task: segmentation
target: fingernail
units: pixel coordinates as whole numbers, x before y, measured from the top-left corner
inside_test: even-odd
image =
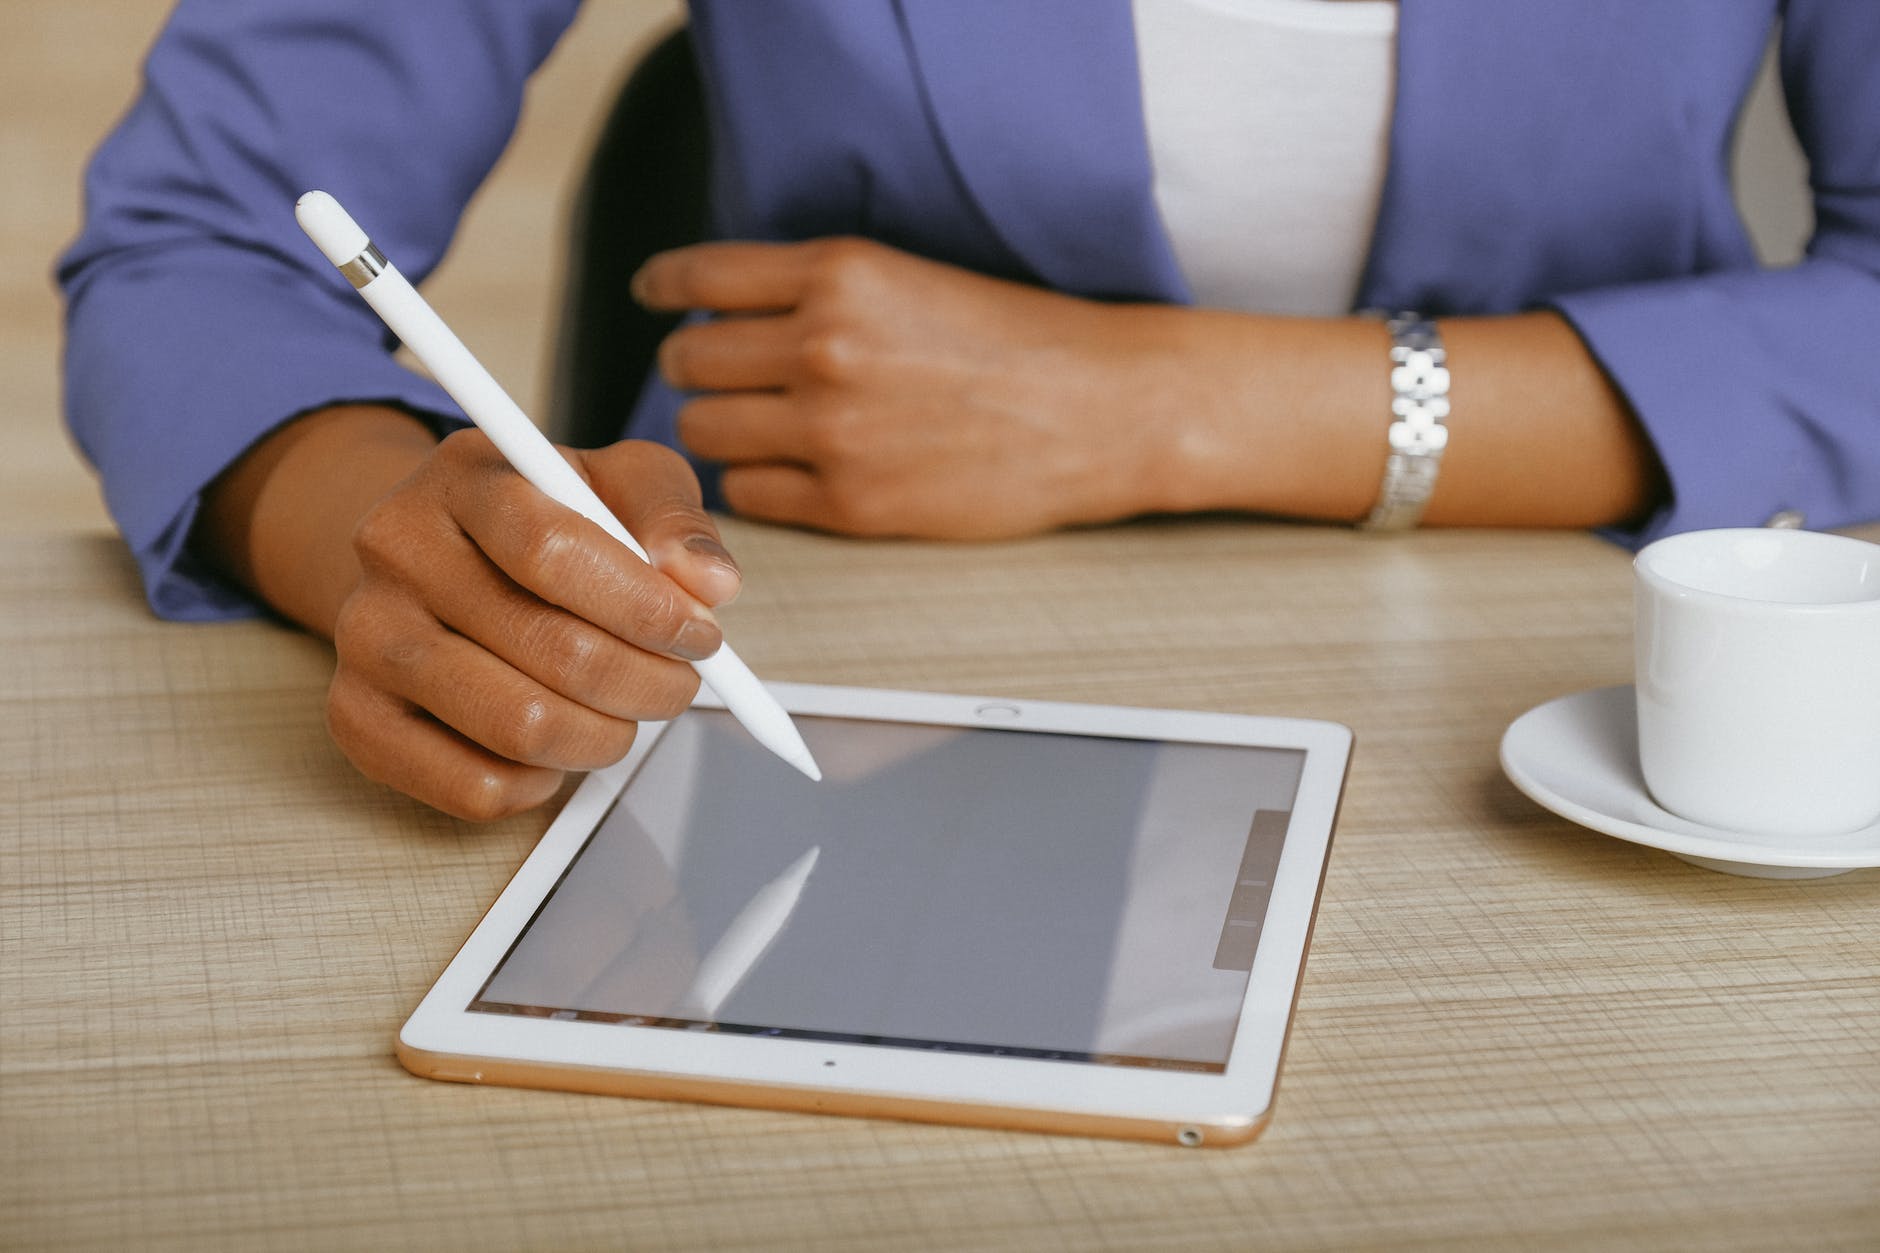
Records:
[[[740,569],[729,551],[716,539],[708,535],[696,534],[685,540],[685,546],[689,551],[719,563],[736,572]]]
[[[722,634],[714,621],[696,618],[688,621],[680,630],[673,645],[672,652],[680,658],[691,661],[705,660],[716,652],[722,641]]]
[[[630,279],[629,288],[632,298],[638,303],[644,304],[646,300],[646,288],[645,269],[643,265]]]

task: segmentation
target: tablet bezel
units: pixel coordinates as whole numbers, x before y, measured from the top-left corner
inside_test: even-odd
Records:
[[[1222,1074],[562,1019],[477,1013],[467,1008],[669,724],[646,723],[625,759],[586,778],[399,1032],[396,1053],[406,1069],[428,1078],[1164,1140],[1189,1145],[1243,1143],[1259,1133],[1270,1114],[1353,742],[1348,727],[1314,720],[773,682],[769,687],[792,714],[1136,739],[1304,750],[1306,754],[1228,1062]],[[722,708],[707,690],[695,705]]]

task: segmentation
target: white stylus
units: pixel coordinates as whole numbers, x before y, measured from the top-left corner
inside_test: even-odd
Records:
[[[309,191],[296,202],[296,218],[303,230],[522,476],[548,496],[594,522],[645,561],[648,554],[400,272],[371,243],[366,233],[333,197],[322,191]],[[788,714],[726,642],[708,659],[690,663],[740,723],[765,747],[815,781],[822,774]]]

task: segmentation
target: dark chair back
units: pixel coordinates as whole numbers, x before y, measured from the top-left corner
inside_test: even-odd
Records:
[[[678,317],[648,313],[634,302],[627,287],[634,272],[652,253],[704,239],[708,220],[709,139],[698,76],[687,30],[681,27],[654,46],[630,73],[603,127],[574,206],[569,235],[564,300],[547,427],[553,439],[579,447],[597,447],[616,441],[651,369],[659,342],[677,325]]]

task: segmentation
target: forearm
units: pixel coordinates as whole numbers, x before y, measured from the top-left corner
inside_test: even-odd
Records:
[[[284,616],[329,638],[340,607],[358,580],[360,569],[351,544],[352,533],[369,508],[416,468],[436,447],[436,438],[422,422],[399,409],[359,405],[322,409],[287,423],[262,440],[209,486],[193,540],[200,554]]]
[[[680,436],[697,455],[726,463],[723,488],[731,506],[756,517],[856,534],[991,538],[1154,513],[1228,510],[1347,521],[1365,516],[1382,484],[1392,397],[1387,331],[1373,318],[1281,318],[1151,304],[1108,304],[978,275],[864,240],[836,239],[789,245],[722,242],[655,256],[635,278],[635,295],[649,307],[737,314],[682,326],[661,347],[660,368],[672,385],[699,394],[680,416]],[[1640,516],[1662,493],[1654,451],[1574,330],[1553,312],[1443,321],[1452,372],[1450,442],[1427,519],[1455,525],[1591,526]]]
[[[138,98],[87,167],[84,229],[58,263],[58,280],[68,299],[64,400],[76,444],[97,468],[109,507],[139,566],[153,610],[168,618],[201,619],[242,614],[251,607],[205,570],[183,535],[210,477],[263,436],[269,422],[359,396],[443,416],[454,410],[443,390],[393,361],[377,318],[347,290],[298,228],[291,206],[312,172],[382,171],[348,180],[350,202],[415,283],[436,264],[451,238],[465,203],[498,157],[516,121],[528,76],[576,14],[578,0],[510,0],[497,4],[390,6],[371,0],[281,0],[261,5],[179,0],[149,54]]]
[[[1376,499],[1386,458],[1390,399],[1387,333],[1375,320],[1270,318],[1200,310],[1136,307],[1113,311],[1134,324],[1136,351],[1111,357],[1129,379],[1112,393],[1143,408],[1155,430],[1166,432],[1165,451],[1146,484],[1152,507],[1176,510],[1231,509],[1331,520],[1361,519]],[[1570,327],[1554,313],[1441,320],[1452,375],[1449,443],[1425,521],[1435,525],[1585,527],[1623,522],[1640,515],[1662,495],[1662,476],[1649,443],[1628,409]]]

